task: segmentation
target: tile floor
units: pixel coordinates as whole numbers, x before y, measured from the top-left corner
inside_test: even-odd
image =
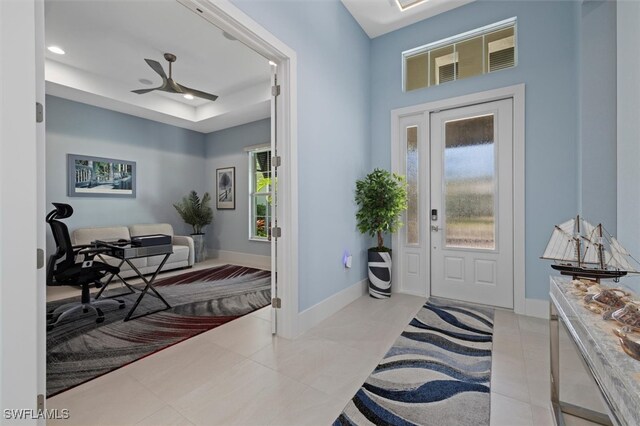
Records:
[[[392,344],[401,331],[425,301],[421,298],[395,294],[391,299],[382,301],[364,296],[293,341],[271,336],[267,309],[260,310],[174,346],[92,381],[49,399],[47,408],[70,409],[71,419],[50,424],[85,425],[328,425],[333,421]],[[491,425],[553,425],[549,404],[548,321],[496,310],[491,389]],[[567,384],[563,391],[575,391],[587,403],[600,403],[582,391],[589,378],[578,368],[565,337],[562,355],[575,370],[565,375]],[[567,418],[568,425],[584,425],[589,423],[575,418]]]

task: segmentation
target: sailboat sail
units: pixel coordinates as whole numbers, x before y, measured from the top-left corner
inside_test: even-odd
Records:
[[[611,252],[605,252],[610,259],[607,261],[607,265],[613,268],[622,270],[630,272],[637,272],[634,268],[629,261],[630,255],[628,251],[623,247],[620,244],[615,238],[611,237],[611,242],[610,246]]]
[[[598,251],[599,247],[590,240],[584,237],[584,254],[582,262],[588,264],[598,264],[599,262]]]
[[[575,219],[572,219],[564,223],[555,227],[548,244],[542,257],[546,259],[572,261],[577,260],[574,250],[575,241],[573,235],[575,224]]]

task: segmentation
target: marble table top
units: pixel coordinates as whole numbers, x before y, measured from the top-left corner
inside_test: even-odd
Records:
[[[622,327],[616,321],[606,321],[598,314],[586,309],[581,295],[578,294],[568,278],[556,276],[551,276],[550,291],[551,301],[555,306],[561,319],[567,327],[573,339],[582,353],[602,391],[608,404],[618,423],[625,425],[640,425],[640,361],[633,359],[622,350],[618,339],[613,333],[613,329]],[[640,333],[633,333],[628,336],[636,341],[640,341]],[[634,296],[634,300],[640,299]]]

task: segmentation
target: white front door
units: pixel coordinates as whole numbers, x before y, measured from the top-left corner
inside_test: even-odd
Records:
[[[511,99],[507,99],[433,113],[430,118],[430,193],[429,227],[431,234],[431,294],[435,296],[513,309],[513,107]]]

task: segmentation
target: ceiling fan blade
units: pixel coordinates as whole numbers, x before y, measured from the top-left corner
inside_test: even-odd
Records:
[[[132,90],[131,92],[139,94],[144,94],[155,90],[158,88],[152,88],[148,89],[142,89]]]
[[[189,88],[185,86],[177,84],[182,89],[184,94],[190,94],[194,96],[212,101],[214,101],[219,97],[216,95],[194,89]]]
[[[162,78],[164,82],[167,78],[167,77],[160,63],[154,60],[149,59],[145,59],[146,63],[158,74],[162,77]]]

